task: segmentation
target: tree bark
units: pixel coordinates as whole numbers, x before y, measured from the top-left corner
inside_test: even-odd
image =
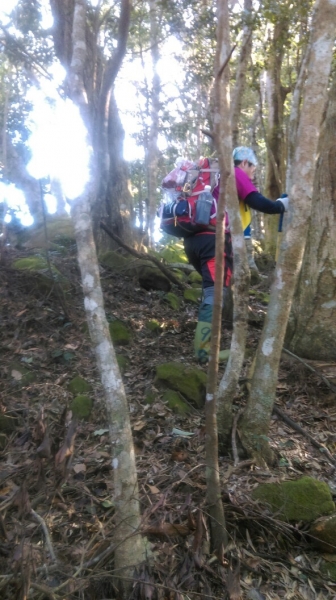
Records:
[[[305,358],[336,361],[336,248],[334,234],[336,227],[336,176],[335,172],[336,156],[335,140],[336,136],[336,69],[333,74],[333,82],[329,94],[329,100],[327,112],[319,144],[318,160],[313,193],[312,210],[306,248],[301,272],[293,302],[292,310],[286,337],[286,346],[296,354]]]
[[[271,462],[273,458],[267,436],[275,397],[279,363],[291,305],[303,258],[311,208],[315,166],[322,116],[325,106],[328,81],[335,37],[336,5],[335,0],[316,0],[312,22],[311,41],[311,52],[305,85],[292,172],[289,176],[289,196],[291,200],[289,218],[285,230],[275,274],[268,311],[256,356],[255,368],[252,379],[250,394],[240,427],[240,433],[243,444],[250,454],[255,456],[257,460]]]
[[[114,537],[116,549],[114,562],[116,573],[126,578],[119,580],[119,598],[128,597],[131,584],[127,582],[127,578],[132,576],[134,567],[144,559],[144,542],[140,534],[140,513],[135,459],[128,406],[124,388],[111,339],[105,312],[96,251],[93,235],[89,201],[93,186],[90,180],[82,196],[74,201],[71,212],[74,225],[84,296],[84,303],[89,329],[103,388],[112,450],[112,461],[114,481],[114,501],[116,513],[116,527]],[[73,27],[73,54],[68,79],[69,88],[73,101],[80,107],[84,121],[87,119],[87,108],[83,77],[86,54],[85,34],[86,8],[85,0],[76,0]]]

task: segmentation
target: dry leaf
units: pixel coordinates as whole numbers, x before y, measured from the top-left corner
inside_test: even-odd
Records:
[[[86,472],[86,465],[83,463],[79,463],[73,466],[73,471],[74,469],[75,473]]]
[[[149,488],[151,493],[154,494],[156,494],[160,493],[160,490],[155,486],[148,485]]]

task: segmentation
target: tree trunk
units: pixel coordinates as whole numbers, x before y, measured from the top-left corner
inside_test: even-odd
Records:
[[[72,211],[83,290],[85,308],[89,329],[103,388],[112,449],[112,461],[114,481],[114,499],[116,514],[116,526],[114,536],[115,551],[114,564],[117,575],[121,574],[119,597],[129,597],[131,582],[126,581],[131,577],[135,566],[144,560],[144,542],[140,534],[140,512],[135,458],[128,407],[125,392],[110,335],[104,307],[96,250],[93,235],[90,210],[90,192],[93,186],[92,181],[87,184],[85,192],[73,202]],[[85,31],[86,5],[85,0],[76,0],[73,28],[73,53],[68,79],[68,84],[71,96],[81,110],[84,121],[87,117],[87,107],[83,81],[83,77],[86,54]]]
[[[315,179],[310,223],[302,269],[293,302],[292,311],[286,338],[286,346],[296,354],[305,358],[336,361],[336,248],[334,234],[336,227],[336,175],[335,171],[336,157],[336,70],[333,74],[333,82],[329,95],[329,101],[326,118],[321,135],[319,147],[319,157]]]
[[[250,60],[252,47],[252,37],[253,25],[251,16],[252,14],[252,0],[244,0],[244,11],[243,15],[244,23],[242,44],[236,72],[236,78],[234,87],[232,93],[230,112],[231,116],[232,138],[232,142],[233,148],[239,145],[239,122],[246,79],[246,75],[248,64]]]
[[[316,0],[314,14],[312,20],[311,51],[307,77],[305,84],[293,166],[293,171],[289,176],[289,196],[291,200],[289,219],[285,230],[275,274],[267,316],[256,355],[256,362],[251,384],[251,390],[240,428],[240,433],[243,444],[250,454],[255,456],[261,462],[271,462],[273,457],[267,439],[276,390],[279,363],[291,305],[303,258],[311,208],[315,166],[322,116],[325,105],[327,88],[335,36],[336,6],[334,0]]]
[[[155,220],[157,209],[157,193],[156,191],[158,179],[158,162],[159,152],[158,147],[159,119],[160,101],[159,97],[161,84],[159,75],[157,70],[157,66],[160,58],[159,47],[158,14],[157,15],[158,3],[154,0],[149,0],[150,20],[150,35],[151,53],[153,73],[151,95],[151,123],[149,132],[147,161],[148,177],[148,206],[149,212],[148,216],[149,232],[149,245],[153,247],[154,241],[154,234]]]

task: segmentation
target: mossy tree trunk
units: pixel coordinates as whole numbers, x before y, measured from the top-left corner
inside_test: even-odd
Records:
[[[111,339],[105,312],[91,218],[90,202],[93,185],[91,180],[82,195],[73,202],[71,213],[74,225],[84,298],[84,304],[90,335],[103,388],[111,442],[114,485],[114,500],[116,514],[114,540],[116,548],[114,563],[115,570],[124,578],[118,581],[120,598],[129,597],[131,583],[126,580],[133,575],[134,566],[144,560],[144,542],[140,534],[140,512],[135,458],[128,407],[124,388]],[[86,52],[85,25],[86,0],[76,0],[73,25],[73,53],[68,78],[68,86],[72,99],[80,107],[84,122],[87,118],[87,105],[83,81]]]
[[[336,4],[334,0],[316,0],[312,21],[310,57],[304,89],[299,125],[297,131],[296,148],[292,170],[288,177],[290,204],[289,221],[285,230],[275,274],[268,311],[257,352],[249,399],[240,426],[240,434],[243,444],[250,454],[255,456],[257,460],[271,462],[273,457],[268,441],[269,424],[275,399],[279,363],[289,315],[295,289],[302,263],[309,223],[311,208],[315,168],[322,117],[325,106],[333,46],[335,38]]]
[[[336,174],[335,170],[336,160],[336,70],[334,70],[332,86],[329,92],[329,99],[326,117],[320,139],[317,168],[314,185],[311,216],[302,269],[293,302],[292,311],[286,338],[286,346],[296,354],[305,358],[336,361],[336,246],[335,242],[336,220]]]

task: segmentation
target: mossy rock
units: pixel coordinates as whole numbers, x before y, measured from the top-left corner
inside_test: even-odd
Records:
[[[92,390],[92,386],[84,379],[78,375],[72,379],[69,383],[67,387],[67,388],[73,395],[84,394],[89,392]]]
[[[180,393],[176,391],[170,390],[166,390],[164,393],[162,398],[164,402],[166,402],[169,408],[175,413],[183,416],[190,413],[190,407],[185,401]]]
[[[327,576],[325,577],[335,582],[336,580],[336,554],[332,554],[331,556],[330,554],[330,561],[328,560],[322,560],[321,562],[320,569],[323,574]]]
[[[207,376],[204,372],[196,367],[189,366],[175,362],[171,362],[156,366],[156,374],[155,383],[162,386],[178,392],[187,399],[190,403],[200,409],[204,405],[205,399]]]
[[[26,386],[32,383],[36,380],[36,373],[22,366],[20,363],[15,362],[10,365],[9,372],[13,383],[19,387]]]
[[[13,432],[17,426],[18,422],[16,418],[6,414],[2,413],[0,413],[0,432],[9,434]]]
[[[151,319],[145,323],[145,327],[150,331],[154,333],[160,333],[162,329],[162,325],[155,319]]]
[[[168,303],[173,310],[179,310],[181,303],[180,299],[176,294],[172,292],[168,292],[164,297],[164,301]]]
[[[114,272],[119,273],[124,272],[131,276],[136,275],[137,271],[136,263],[129,256],[125,256],[117,252],[111,250],[106,252],[99,255],[99,261],[104,267],[108,267]]]
[[[90,416],[93,407],[93,403],[92,399],[85,395],[77,395],[72,401],[70,405],[70,409],[72,410],[73,415],[79,418],[86,419]]]
[[[196,303],[194,304],[199,304],[202,294],[202,289],[198,287],[199,288],[193,288],[184,290],[184,299],[189,302]]]
[[[277,483],[262,484],[253,490],[252,495],[253,498],[269,505],[273,513],[276,513],[277,518],[286,521],[300,521],[311,522],[324,515],[329,515],[335,511],[335,507],[330,490],[327,484],[310,477],[303,477],[295,481],[285,481]]]
[[[184,273],[179,269],[172,269],[172,272],[173,274],[176,278],[177,279],[182,282],[185,281],[186,277]]]
[[[192,284],[199,283],[197,284],[202,284],[202,278],[200,274],[195,270],[196,271],[191,271],[191,272],[188,276],[188,283]],[[200,285],[197,286],[200,287]]]
[[[125,356],[120,354],[116,354],[116,357],[120,372],[122,374],[125,372],[129,365],[129,359]]]
[[[322,517],[316,520],[311,526],[309,533],[312,537],[312,541],[313,545],[323,552],[330,553],[336,553],[336,514],[331,515],[326,517]]]
[[[131,333],[126,325],[122,321],[118,320],[114,320],[109,323],[109,329],[111,337],[113,344],[120,345],[128,345],[131,340]]]
[[[189,263],[184,250],[183,242],[176,242],[166,246],[161,250],[159,252],[160,257],[162,257],[166,262],[171,263]]]
[[[52,277],[51,277],[48,264],[45,258],[41,256],[33,256],[15,260],[12,264],[12,268],[21,271],[27,272],[27,275],[34,274],[38,279],[38,283],[39,287],[45,290],[50,290],[53,286],[55,282],[59,283],[66,292],[71,287],[69,282],[58,270],[55,266],[51,264]]]
[[[167,292],[171,291],[171,283],[169,279],[165,276],[159,268],[146,264],[140,266],[138,270],[138,278],[140,286],[147,291],[152,290],[157,290]]]
[[[29,237],[26,243],[24,244],[26,248],[40,248],[45,249],[47,246],[52,249],[57,245],[66,246],[74,245],[76,243],[74,230],[71,218],[67,215],[59,216],[61,215],[47,215],[47,226],[48,238],[46,243],[44,224],[33,225],[29,230]]]
[[[152,391],[148,391],[145,396],[144,400],[145,404],[149,404],[150,405],[155,403],[157,399],[157,394],[156,394]]]

